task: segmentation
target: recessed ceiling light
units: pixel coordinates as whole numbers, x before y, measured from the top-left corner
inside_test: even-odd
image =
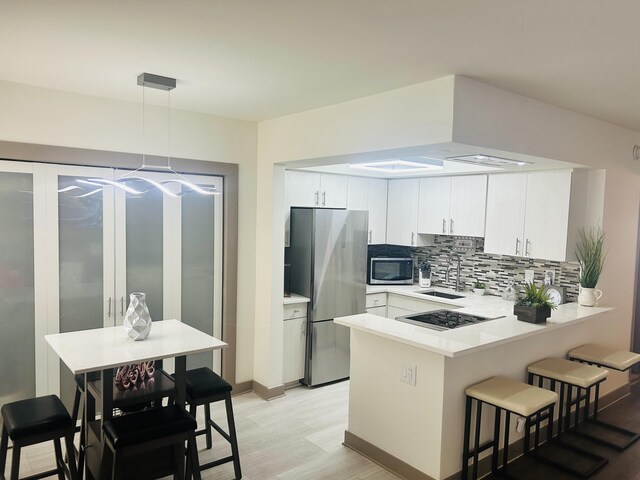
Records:
[[[367,170],[395,174],[416,173],[443,169],[443,161],[439,160],[426,160],[430,163],[415,162],[398,159],[376,162],[372,162],[356,164],[349,164],[350,168]]]
[[[531,163],[519,160],[515,160],[499,157],[480,154],[474,154],[472,155],[468,155],[452,157],[447,157],[448,161],[458,162],[478,165],[498,167],[517,166],[523,166]]]

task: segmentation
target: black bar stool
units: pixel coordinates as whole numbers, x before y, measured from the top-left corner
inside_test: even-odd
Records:
[[[525,418],[525,455],[529,453],[529,442],[531,425],[536,424],[534,450],[538,449],[540,425],[542,420],[548,419],[547,441],[551,440],[553,428],[551,428],[555,404],[558,398],[556,393],[504,377],[493,377],[487,380],[466,388],[466,403],[462,468],[461,479],[468,480],[469,459],[473,459],[473,468],[472,479],[476,480],[478,476],[478,469],[479,453],[492,448],[491,473],[498,473],[501,419],[503,409],[505,413],[503,455],[501,474],[506,475],[509,451],[510,414],[516,414]],[[493,439],[480,446],[480,436],[482,409],[484,404],[495,407],[495,414]],[[472,416],[472,408],[474,401],[476,405],[475,416],[474,447],[470,449],[470,443]]]
[[[73,443],[74,427],[71,417],[58,397],[54,395],[48,395],[14,402],[3,405],[1,412],[3,423],[2,434],[0,442],[0,476],[4,477],[8,447],[8,439],[11,438],[13,446],[10,480],[19,480],[20,454],[23,447],[52,440],[54,444],[57,468],[26,478],[35,479],[57,474],[62,480],[67,472],[72,480],[78,480]],[[59,439],[64,437],[66,449],[69,455],[68,468],[65,464]]]
[[[110,467],[112,480],[159,478],[173,473],[174,477],[180,479],[193,477],[200,480],[199,464],[195,439],[196,420],[180,406],[172,405],[121,416],[105,421],[103,425],[103,452],[110,452],[111,458],[109,463],[109,455],[103,455],[101,478],[106,478]],[[187,466],[185,474],[183,447],[187,441]]]
[[[640,362],[640,354],[595,344],[587,344],[570,351],[568,355],[570,360],[595,366],[601,368],[606,368],[622,372],[626,371],[636,364]],[[640,434],[609,423],[598,420],[599,384],[596,388],[593,414],[589,419],[590,426],[595,426],[595,431],[585,431],[579,432],[584,436],[617,450],[624,450],[640,438]],[[597,428],[604,430],[598,433]],[[610,441],[604,438],[610,436]]]
[[[196,436],[205,434],[207,450],[212,448],[212,428],[216,430],[222,437],[230,443],[231,449],[231,455],[220,459],[209,462],[200,466],[200,471],[233,461],[235,479],[240,480],[242,477],[231,395],[232,389],[231,385],[210,369],[206,367],[186,371],[186,393],[191,415],[196,418],[197,406],[204,405],[205,411],[205,424],[204,428],[196,432]],[[219,401],[225,401],[225,406],[229,432],[225,431],[211,419],[210,404]]]

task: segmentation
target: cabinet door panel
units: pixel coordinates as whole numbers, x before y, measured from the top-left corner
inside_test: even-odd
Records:
[[[565,261],[566,253],[571,185],[571,172],[565,171],[561,172],[542,172],[528,174],[526,213],[526,218],[524,231],[525,245],[525,251],[530,257],[561,261]]]
[[[292,206],[309,207],[319,206],[320,184],[320,175],[315,173],[299,171],[287,170],[285,173],[285,196],[287,209]]]
[[[369,244],[382,244],[386,243],[387,205],[387,180],[381,179],[368,179],[367,195],[369,215],[369,229],[370,231]]]
[[[487,189],[487,176],[481,175],[479,176],[467,176],[453,177],[451,180],[451,198],[450,207],[449,234],[464,236],[473,236],[480,237],[484,237]]]
[[[352,210],[368,210],[368,200],[367,193],[368,179],[361,177],[348,177],[347,182],[347,209]]]
[[[419,197],[418,228],[419,233],[432,234],[449,234],[450,205],[451,191],[451,177],[420,178]]]
[[[320,174],[320,206],[330,208],[347,208],[347,177],[342,175]]]
[[[284,347],[283,356],[283,383],[287,383],[299,380],[304,377],[305,357],[306,329],[307,317],[297,318],[284,321],[283,330],[283,343]]]
[[[527,181],[527,174],[501,174],[490,176],[488,183],[485,236],[485,252],[489,253],[509,255],[524,255],[524,241],[523,237]]]
[[[387,244],[414,246],[416,243],[418,205],[419,179],[401,179],[399,180],[390,180],[388,184],[387,236]]]
[[[366,313],[368,313],[374,315],[383,317],[387,317],[387,307],[385,306],[381,306],[377,307],[370,307],[366,309]]]

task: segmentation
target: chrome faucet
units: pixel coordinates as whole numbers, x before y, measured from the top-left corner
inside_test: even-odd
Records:
[[[447,263],[447,267],[445,275],[445,282],[449,282],[449,272],[451,268],[451,261],[455,259],[457,261],[456,272],[456,278],[455,291],[460,291],[460,282],[461,260],[459,254],[453,252],[450,256]]]

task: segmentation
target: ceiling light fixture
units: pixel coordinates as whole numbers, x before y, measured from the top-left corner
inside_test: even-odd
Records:
[[[93,178],[76,181],[81,184],[103,187],[109,185],[124,191],[131,195],[141,195],[150,190],[143,191],[130,187],[127,183],[136,181],[137,187],[141,181],[171,197],[180,197],[184,192],[176,193],[164,185],[171,183],[176,183],[202,195],[216,195],[221,193],[214,187],[201,187],[191,182],[172,168],[170,151],[171,139],[171,92],[176,86],[176,79],[148,73],[142,73],[137,78],[137,84],[143,87],[142,94],[142,120],[143,142],[142,165],[133,171],[128,172],[113,180],[102,178]],[[147,165],[146,157],[145,92],[146,87],[167,91],[167,165]],[[149,178],[142,173],[146,171],[167,171],[171,176],[165,179],[158,181]],[[59,189],[58,193],[68,192],[81,188],[76,186]],[[77,197],[82,197],[94,194],[101,189],[93,190]]]
[[[428,171],[441,170],[443,169],[443,162],[440,160],[425,159],[424,162],[418,162],[399,159],[392,160],[389,160],[377,162],[371,162],[355,164],[349,164],[350,168],[366,170],[386,173],[397,174],[419,173]]]
[[[519,160],[515,160],[499,157],[481,154],[474,154],[472,155],[467,155],[451,157],[447,157],[446,160],[448,161],[464,163],[478,165],[496,167],[523,166],[532,163]]]

